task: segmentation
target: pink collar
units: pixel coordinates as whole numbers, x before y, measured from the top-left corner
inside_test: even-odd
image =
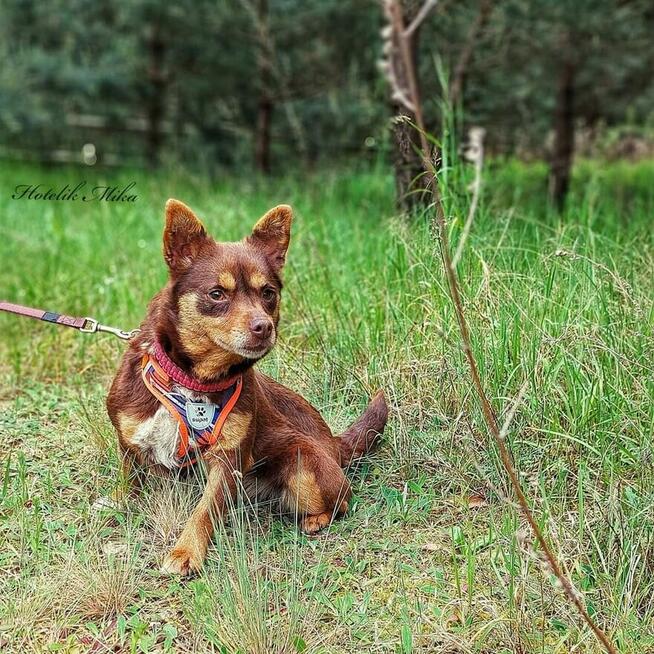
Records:
[[[158,363],[170,378],[185,388],[199,392],[210,393],[225,390],[235,384],[238,378],[238,374],[217,382],[209,383],[204,383],[189,375],[175,364],[166,353],[159,342],[155,340],[154,347],[154,356]]]

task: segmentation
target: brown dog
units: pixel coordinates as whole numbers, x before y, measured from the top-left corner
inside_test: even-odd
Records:
[[[168,469],[183,467],[201,458],[206,466],[207,480],[203,495],[164,564],[164,571],[187,574],[201,568],[213,530],[212,516],[222,517],[229,495],[234,495],[240,475],[268,497],[276,495],[287,509],[297,514],[302,530],[312,534],[346,511],[351,490],[342,468],[369,450],[385,427],[388,409],[380,391],[360,418],[339,438],[334,437],[316,409],[300,396],[252,368],[272,347],[276,341],[282,283],[280,276],[289,242],[292,214],[290,206],[281,205],[269,211],[256,224],[251,235],[237,243],[214,242],[192,211],[178,200],[167,201],[163,253],[171,275],[168,284],[152,299],[140,332],[125,353],[107,399],[108,414],[117,431],[127,479],[133,462]]]

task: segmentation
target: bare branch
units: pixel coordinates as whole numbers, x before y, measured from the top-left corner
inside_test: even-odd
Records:
[[[404,34],[405,38],[410,38],[413,33],[417,30],[420,25],[426,18],[431,11],[435,8],[438,3],[438,0],[425,0],[425,2],[408,27],[405,29]]]
[[[541,549],[548,568],[561,584],[565,594],[609,654],[618,654],[616,649],[604,632],[598,627],[590,616],[579,594],[563,571],[557,559],[534,518],[523,490],[511,456],[481,381],[477,363],[473,353],[470,334],[462,303],[457,276],[449,251],[449,241],[443,205],[439,190],[436,171],[429,155],[429,148],[413,64],[410,49],[403,22],[402,12],[397,0],[386,0],[385,9],[398,44],[406,70],[410,97],[415,107],[414,116],[419,131],[423,162],[426,172],[429,176],[434,201],[435,217],[435,225],[441,244],[440,251],[459,328],[462,343],[474,387],[479,399],[486,424],[498,450],[502,464],[508,476],[521,509]]]

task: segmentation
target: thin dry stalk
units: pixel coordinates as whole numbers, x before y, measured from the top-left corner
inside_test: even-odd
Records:
[[[447,229],[444,211],[438,187],[437,172],[429,155],[430,150],[426,134],[415,71],[404,26],[401,8],[397,0],[385,0],[384,6],[393,34],[393,41],[398,44],[408,83],[407,94],[413,106],[416,125],[419,132],[422,158],[425,170],[428,176],[434,203],[436,228],[441,244],[441,255],[451,297],[454,306],[462,342],[474,387],[480,401],[485,421],[500,454],[500,458],[508,476],[521,509],[541,548],[548,566],[562,587],[565,594],[609,654],[618,654],[615,647],[603,631],[597,626],[588,613],[580,595],[563,571],[537,523],[531,511],[521,485],[503,434],[500,429],[480,378],[476,361],[472,350],[470,334],[461,299],[457,276],[450,255]]]

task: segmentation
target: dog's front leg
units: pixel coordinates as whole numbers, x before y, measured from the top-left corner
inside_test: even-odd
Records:
[[[213,521],[221,519],[229,501],[234,499],[236,492],[236,478],[240,471],[238,451],[219,451],[204,459],[207,470],[207,482],[200,501],[193,511],[174,547],[166,557],[162,569],[165,573],[187,575],[197,572],[201,569],[213,531]]]

